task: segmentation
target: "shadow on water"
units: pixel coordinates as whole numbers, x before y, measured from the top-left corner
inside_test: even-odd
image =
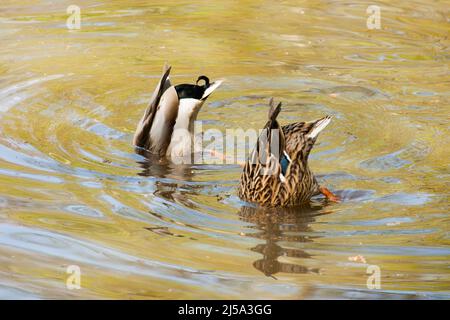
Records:
[[[301,249],[284,248],[279,244],[280,242],[299,243],[313,242],[319,236],[308,236],[303,234],[313,232],[310,226],[311,223],[315,222],[315,217],[329,213],[323,211],[324,205],[315,203],[306,206],[289,208],[270,208],[250,207],[246,206],[242,207],[239,213],[240,219],[246,222],[252,223],[259,232],[246,234],[248,236],[263,240],[266,242],[251,248],[252,251],[260,253],[263,257],[253,263],[254,267],[266,275],[275,278],[274,275],[280,272],[297,274],[314,273],[318,274],[320,270],[317,268],[309,268],[302,265],[282,262],[278,261],[278,257],[289,257],[299,259],[309,259],[313,256]]]

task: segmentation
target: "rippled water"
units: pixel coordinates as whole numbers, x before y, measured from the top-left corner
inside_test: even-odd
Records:
[[[366,29],[366,7],[373,2],[311,1],[229,1],[221,3],[210,1],[74,1],[81,7],[81,30],[66,29],[67,8],[73,1],[2,1],[0,8],[0,298],[314,298],[450,298],[449,197],[449,9],[447,1],[418,1],[376,2],[381,8],[381,30]],[[157,165],[136,154],[130,144],[133,132],[166,60],[173,66],[173,83],[191,82],[201,74],[227,81],[211,98],[200,113],[204,128],[260,128],[266,118],[268,97],[273,96],[286,104],[280,117],[281,123],[315,119],[326,114],[335,115],[332,123],[320,137],[311,157],[311,165],[320,180],[344,200],[332,205],[317,197],[308,208],[270,211],[256,210],[237,199],[236,189],[241,169],[238,165],[209,165],[179,166],[163,163]],[[81,290],[66,289],[67,266],[78,265],[81,269]],[[381,289],[367,289],[367,266],[376,265],[381,269]],[[361,254],[365,261],[351,259]]]

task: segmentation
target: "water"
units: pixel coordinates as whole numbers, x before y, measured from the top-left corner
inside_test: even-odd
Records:
[[[74,1],[3,1],[0,7],[0,298],[287,298],[380,298],[385,299],[450,298],[449,245],[449,74],[448,3],[418,1],[378,2],[381,8],[381,30],[366,29],[366,7],[373,2],[307,1],[256,1],[216,3],[209,1],[76,1],[81,8],[81,30],[66,29],[66,9]],[[192,82],[202,73],[213,79],[226,78],[225,84],[214,93],[199,115],[205,129],[259,128],[264,124],[270,95],[284,102],[281,123],[316,119],[328,113],[335,116],[330,126],[322,133],[309,161],[321,182],[343,198],[340,204],[330,204],[318,197],[306,209],[262,211],[250,207],[238,199],[235,192],[241,169],[238,165],[211,165],[177,166],[169,163],[151,164],[129,145],[136,125],[166,61],[173,65],[172,82]],[[66,289],[67,267],[74,264],[81,268],[81,290]],[[368,265],[380,267],[381,289],[367,288]],[[351,261],[360,254],[366,261]]]

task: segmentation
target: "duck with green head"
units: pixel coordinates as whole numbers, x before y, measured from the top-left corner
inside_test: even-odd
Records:
[[[339,198],[324,187],[320,186],[308,165],[308,157],[319,133],[331,122],[331,117],[327,116],[311,122],[297,122],[282,126],[277,122],[277,117],[281,110],[281,103],[275,104],[271,98],[268,119],[249,158],[246,162],[241,176],[238,194],[243,200],[269,207],[285,207],[301,205],[309,202],[312,197],[318,194],[322,194],[332,201],[339,201]]]

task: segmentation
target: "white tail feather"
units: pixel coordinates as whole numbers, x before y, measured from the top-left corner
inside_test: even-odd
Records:
[[[223,80],[218,80],[214,82],[205,90],[205,91],[202,97],[202,99],[203,99],[207,98],[210,94],[222,84]]]
[[[322,130],[330,123],[332,118],[331,116],[328,116],[316,123],[314,128],[309,132],[308,137],[312,139],[315,139]]]

